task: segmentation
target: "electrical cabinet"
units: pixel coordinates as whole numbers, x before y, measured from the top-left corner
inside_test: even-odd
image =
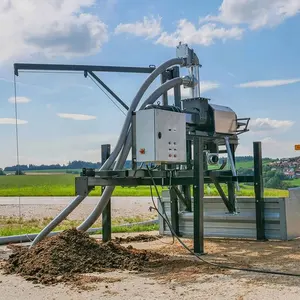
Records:
[[[186,125],[185,114],[183,113],[159,109],[148,109],[144,110],[136,111],[136,157],[138,162],[154,162],[159,163],[161,162],[176,163],[186,162]]]

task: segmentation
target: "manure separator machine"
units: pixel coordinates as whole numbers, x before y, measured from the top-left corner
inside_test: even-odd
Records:
[[[180,43],[176,49],[176,58],[171,59],[157,67],[152,66],[145,68],[104,66],[15,64],[15,76],[21,70],[83,71],[85,76],[90,76],[113,96],[128,112],[117,143],[112,154],[106,153],[107,158],[100,170],[83,169],[81,175],[76,178],[76,198],[35,237],[32,246],[44,238],[78,206],[95,186],[103,186],[103,192],[100,200],[89,216],[77,229],[87,231],[102,214],[103,220],[103,240],[109,240],[111,236],[110,200],[115,186],[158,186],[169,187],[171,224],[173,232],[181,236],[179,215],[182,211],[192,213],[193,217],[193,228],[194,252],[198,254],[204,253],[204,184],[213,183],[218,191],[227,211],[227,216],[238,216],[235,191],[239,189],[239,183],[254,182],[255,206],[256,239],[265,240],[264,208],[261,146],[260,142],[254,142],[254,176],[238,176],[235,166],[235,152],[238,145],[238,136],[248,131],[249,118],[240,119],[231,108],[210,103],[210,99],[200,97],[199,60],[195,52],[186,45]],[[93,71],[150,73],[133,100],[129,108]],[[161,85],[138,107],[144,94],[150,85],[159,75],[161,79]],[[191,98],[182,100],[180,93],[180,85],[191,90]],[[128,170],[122,169],[131,148],[132,152],[132,169]],[[218,154],[227,154],[230,169],[225,170],[226,161],[220,164]],[[174,104],[169,104],[167,91],[174,88]],[[159,201],[160,216],[167,220],[161,201]],[[180,77],[180,68],[187,68],[189,75]],[[221,183],[227,184],[228,197],[222,189]],[[209,164],[219,168],[209,169]],[[158,98],[162,99],[161,103],[157,103]],[[105,144],[103,150],[108,149]]]

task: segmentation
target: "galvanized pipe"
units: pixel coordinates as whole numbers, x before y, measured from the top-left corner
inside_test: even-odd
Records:
[[[229,138],[227,137],[223,138],[225,139],[226,148],[227,150],[228,156],[230,163],[231,168],[233,175],[234,176],[236,177],[237,176],[237,172],[236,171],[233,157],[230,146],[229,142]],[[236,185],[237,191],[240,191],[240,188],[238,182],[236,182]]]

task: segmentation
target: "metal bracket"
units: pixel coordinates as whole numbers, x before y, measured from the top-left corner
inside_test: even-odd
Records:
[[[88,177],[86,176],[82,176],[80,177],[76,177],[75,180],[75,195],[86,196],[88,196],[89,190],[88,181]]]
[[[250,119],[251,118],[238,118],[236,119],[237,123],[237,128],[244,127],[241,129],[237,129],[236,131],[237,135],[241,134],[245,132],[248,132],[249,131],[248,127]],[[245,121],[247,122],[244,122]]]

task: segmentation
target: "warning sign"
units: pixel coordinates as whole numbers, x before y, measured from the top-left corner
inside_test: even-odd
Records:
[[[294,146],[295,148],[295,150],[300,150],[300,144],[298,144]]]

